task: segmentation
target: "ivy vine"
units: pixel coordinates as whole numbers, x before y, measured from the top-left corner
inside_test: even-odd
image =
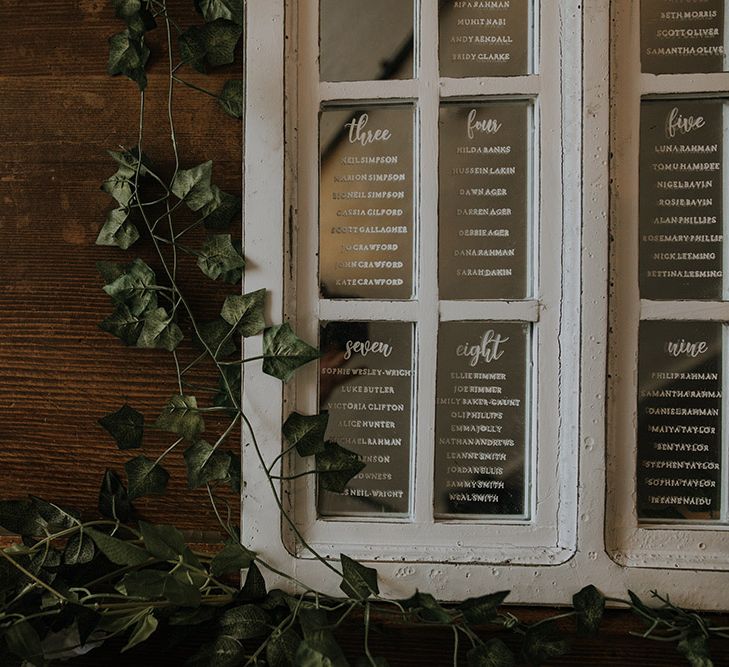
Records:
[[[297,336],[288,323],[268,326],[264,318],[265,290],[228,296],[217,318],[202,322],[187,299],[178,279],[181,253],[193,257],[202,278],[239,285],[245,269],[244,249],[229,229],[241,210],[241,200],[213,184],[213,162],[186,166],[179,153],[173,114],[175,86],[183,85],[216,98],[223,112],[239,120],[243,114],[243,81],[229,80],[215,93],[183,78],[185,68],[202,73],[234,62],[242,36],[243,0],[193,0],[202,23],[183,29],[172,16],[166,0],[110,0],[125,29],[109,38],[108,72],[136,82],[140,96],[137,146],[108,152],[117,169],[101,186],[114,202],[96,242],[126,251],[139,245],[152,250],[154,267],[139,257],[120,263],[101,262],[98,267],[114,309],[99,326],[129,347],[161,349],[172,355],[177,391],[162,407],[152,428],[171,434],[169,446],[156,459],[140,453],[126,461],[124,477],[107,470],[99,490],[98,517],[90,518],[37,497],[0,501],[0,526],[21,538],[0,552],[0,664],[43,667],[78,656],[117,639],[123,653],[162,634],[187,635],[193,627],[205,641],[186,664],[199,667],[343,667],[350,664],[336,640],[336,630],[349,619],[362,620],[362,651],[356,665],[383,667],[389,662],[371,652],[369,639],[374,627],[386,622],[451,628],[453,633],[453,667],[508,667],[518,664],[538,665],[569,652],[571,635],[596,635],[608,602],[631,610],[645,627],[634,634],[657,641],[673,642],[690,666],[711,667],[709,640],[729,637],[729,627],[720,627],[653,592],[650,605],[630,591],[627,599],[608,599],[592,585],[574,594],[572,609],[530,625],[503,607],[508,591],[490,593],[443,607],[430,593],[418,592],[404,601],[380,597],[377,571],[343,555],[334,563],[310,548],[284,508],[274,471],[284,456],[314,457],[318,485],[339,494],[364,466],[353,452],[325,439],[328,415],[290,415],[281,428],[289,447],[273,461],[266,461],[240,399],[241,366],[261,362],[264,372],[286,383],[300,367],[319,358],[318,351]],[[266,472],[274,502],[303,545],[339,583],[343,596],[332,598],[275,569],[264,557],[243,547],[239,530],[218,491],[224,485],[241,494],[238,428],[250,438],[258,463]],[[139,520],[133,502],[144,496],[165,493],[170,476],[163,464],[173,454],[184,457],[189,489],[204,488],[227,542],[214,554],[193,550],[176,527]],[[147,73],[152,51],[146,35],[159,28],[163,35],[155,60],[167,68],[167,117],[175,168],[166,175],[144,151]],[[146,425],[142,413],[128,404],[99,420],[121,451],[143,451]],[[206,364],[217,374],[217,387],[198,386],[190,379],[192,371]],[[243,359],[240,339],[263,335],[263,355]],[[265,570],[289,580],[295,593],[266,589]],[[190,338],[199,349],[186,359],[179,344]],[[189,239],[204,228],[207,239],[197,248]],[[235,582],[244,571],[242,587]]]

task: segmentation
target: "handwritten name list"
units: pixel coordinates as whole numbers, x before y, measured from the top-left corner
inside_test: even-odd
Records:
[[[441,517],[464,515],[525,515],[525,460],[529,427],[529,411],[527,403],[527,387],[530,363],[528,350],[529,326],[521,323],[487,322],[447,322],[440,325],[438,349],[435,481],[435,515]]]
[[[639,392],[638,407],[638,515],[644,519],[710,520],[719,518],[720,500],[722,422],[721,412],[722,394],[722,324],[712,322],[643,321],[640,328]]]
[[[413,358],[413,324],[399,322],[328,322],[321,328],[320,395],[320,409],[330,413],[327,437],[356,454],[366,466],[349,484],[343,496],[320,490],[319,511],[324,516],[369,516],[383,514],[407,514],[409,506],[412,400],[414,381]]]
[[[723,233],[723,123],[725,103],[720,100],[649,100],[642,103],[641,111],[640,182],[640,288],[642,298],[659,300],[702,299],[720,299],[722,295],[723,272],[722,263]]]
[[[725,47],[724,42],[725,37],[724,20],[725,13],[724,0],[641,0],[641,31],[642,71],[655,74],[670,73],[719,72],[724,70]]]
[[[322,296],[328,298],[409,299],[413,291],[413,138],[414,112],[412,106],[382,106],[342,113],[342,108],[324,110],[321,117],[320,246],[320,281]]]
[[[442,105],[440,113],[440,142],[439,269],[441,297],[445,299],[519,299],[527,296],[529,218],[530,208],[529,186],[531,131],[531,106],[527,101],[473,104],[449,103]]]
[[[453,78],[522,75],[529,73],[530,67],[531,22],[532,0],[446,0],[440,7],[440,76]]]

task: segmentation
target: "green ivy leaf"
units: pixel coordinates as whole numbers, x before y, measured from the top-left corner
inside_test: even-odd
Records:
[[[41,639],[38,633],[32,625],[26,621],[22,621],[12,625],[5,631],[3,636],[9,650],[15,655],[25,660],[32,665],[37,666],[41,666],[46,664],[43,651]]]
[[[695,634],[680,641],[677,646],[678,650],[687,660],[692,667],[714,667],[714,663],[710,654],[708,639],[703,635]]]
[[[316,415],[307,416],[294,412],[287,419],[282,428],[283,435],[291,446],[295,446],[299,455],[305,457],[321,453],[325,450],[325,436],[329,419],[329,415],[326,411]]]
[[[0,500],[0,527],[14,534],[25,536],[44,535],[47,523],[40,513],[36,505],[30,500]]]
[[[244,266],[240,266],[228,271],[223,272],[220,277],[223,282],[230,284],[239,284],[242,280],[244,270]],[[243,249],[241,239],[235,239],[232,243],[234,249],[239,256],[243,258]]]
[[[135,449],[141,447],[144,428],[144,416],[139,412],[126,404],[116,412],[107,415],[99,420],[99,424],[112,436],[121,450]]]
[[[252,563],[249,567],[244,584],[239,595],[240,600],[248,602],[258,602],[267,597],[266,583],[264,578],[256,564]]]
[[[86,528],[86,533],[94,542],[98,548],[108,560],[117,565],[135,567],[142,565],[148,562],[153,557],[147,551],[129,542],[124,541],[91,528]]]
[[[244,648],[239,642],[232,638],[221,635],[215,639],[212,643],[202,646],[196,654],[184,664],[188,667],[238,667],[245,662],[246,652]]]
[[[127,490],[119,476],[113,470],[106,470],[101,486],[99,494],[99,511],[102,516],[124,523],[130,520],[132,513],[132,507],[128,497]]]
[[[266,292],[265,288],[245,295],[231,295],[226,298],[221,313],[222,319],[230,325],[235,327],[241,336],[248,337],[259,334],[265,327],[264,307]]]
[[[225,113],[234,118],[241,119],[243,115],[243,102],[244,90],[243,81],[239,79],[233,79],[226,82],[219,97],[219,103]]]
[[[134,170],[122,166],[108,179],[102,184],[101,189],[112,197],[123,209],[127,209],[134,196],[133,184]]]
[[[117,17],[125,21],[132,32],[139,33],[152,30],[157,27],[153,16],[142,3],[142,0],[110,0],[113,6]]]
[[[483,645],[479,645],[475,647],[468,653],[467,658],[469,667],[514,667],[516,664],[515,656],[505,643],[497,638],[490,640]]]
[[[197,265],[206,276],[214,280],[231,272],[242,270],[245,266],[245,260],[233,245],[231,235],[225,234],[210,236],[203,246],[198,256]]]
[[[188,485],[190,489],[198,488],[208,483],[228,479],[231,460],[226,452],[215,450],[206,440],[199,440],[185,451],[184,456],[187,469]]]
[[[47,525],[46,529],[52,532],[59,530],[64,530],[80,525],[78,514],[62,508],[55,504],[47,502],[31,495],[30,499]]]
[[[213,21],[219,18],[231,20],[242,26],[243,24],[243,0],[195,0],[195,7],[198,13],[202,14],[206,21]]]
[[[367,567],[341,553],[341,560],[343,579],[340,588],[347,596],[359,599],[365,599],[371,596],[379,594],[377,570]]]
[[[160,429],[177,434],[192,442],[196,441],[205,430],[205,422],[198,408],[197,400],[194,396],[174,395],[170,400],[156,421],[155,426]]]
[[[100,231],[96,241],[96,245],[117,247],[126,250],[134,244],[140,237],[139,233],[136,227],[129,219],[129,211],[123,208],[120,208],[110,211],[105,222]]]
[[[241,199],[238,197],[220,190],[217,186],[211,185],[212,198],[200,211],[205,228],[211,231],[223,232],[228,230],[233,219],[241,212],[242,204]]]
[[[153,613],[153,609],[149,609],[143,617],[137,623],[127,643],[121,651],[123,653],[144,642],[157,630],[158,622]]]
[[[319,358],[318,350],[296,337],[288,322],[281,325],[268,328],[264,331],[263,348],[263,372],[287,383],[298,368]]]
[[[240,456],[232,452],[227,452],[230,459],[229,472],[229,484],[233,492],[240,496],[241,492],[241,466],[242,464]]]
[[[178,529],[170,525],[156,524],[140,521],[139,526],[146,549],[155,557],[161,560],[176,561],[181,557],[187,562],[194,561],[195,566],[199,564],[190,551],[182,535]]]
[[[255,559],[255,554],[239,544],[227,544],[213,559],[210,566],[210,570],[214,577],[218,577],[233,573],[237,573],[244,569],[249,568],[253,563]]]
[[[160,348],[171,352],[177,347],[184,337],[179,327],[173,320],[164,307],[160,307],[150,311],[145,314],[142,331],[137,341],[137,348],[156,349]]]
[[[300,643],[301,639],[297,633],[290,628],[282,632],[279,630],[274,631],[266,647],[266,657],[270,667],[295,667],[297,650]]]
[[[365,468],[365,464],[359,459],[358,455],[331,441],[327,441],[323,452],[316,454],[316,468],[318,481],[321,489],[342,494],[350,481]]]
[[[222,617],[220,622],[222,633],[238,640],[244,640],[256,638],[266,634],[269,630],[269,621],[267,613],[255,605],[251,604],[241,606],[231,609],[225,612]]]
[[[109,276],[113,272],[117,275],[105,285],[104,290],[116,304],[125,304],[133,315],[140,316],[147,311],[157,309],[157,289],[155,272],[142,260],[137,258],[129,264],[123,267],[109,263],[100,266]]]
[[[135,81],[141,91],[145,90],[147,83],[145,68],[149,60],[150,52],[144,41],[143,34],[127,29],[112,36],[109,40],[110,49],[107,70],[111,76],[124,75]]]
[[[180,36],[179,41],[182,59],[204,74],[209,67],[213,68],[233,63],[235,59],[235,50],[242,33],[241,26],[232,21],[222,18],[218,18],[200,27],[193,26]]]
[[[67,543],[63,553],[63,563],[70,566],[87,564],[91,562],[95,556],[96,552],[93,540],[82,533],[78,533],[70,538]]]
[[[528,662],[534,665],[540,665],[549,659],[564,656],[569,650],[569,644],[561,635],[558,628],[552,623],[544,623],[544,624],[533,626],[528,629],[525,636],[523,646],[523,653]]]
[[[218,385],[219,392],[213,397],[213,405],[219,407],[224,407],[228,408],[232,411],[236,411],[236,406],[231,399],[228,390],[232,393],[232,397],[238,406],[241,404],[241,366],[239,365],[227,365],[222,367],[222,374],[219,374]]]
[[[483,624],[491,622],[496,618],[498,607],[503,603],[510,593],[510,591],[501,591],[498,592],[474,598],[470,598],[462,602],[458,608],[463,614],[467,622],[473,624]]]
[[[594,635],[598,632],[604,613],[606,600],[604,596],[594,585],[588,585],[573,596],[573,605],[577,614],[576,618],[578,634],[585,636]]]
[[[160,465],[143,456],[139,456],[127,462],[125,466],[128,482],[128,495],[131,500],[147,495],[161,495],[165,492],[169,478],[169,473]]]
[[[201,600],[201,594],[199,589],[192,585],[181,580],[167,572],[156,570],[141,570],[126,575],[122,581],[119,588],[131,597],[137,597],[147,600],[166,599],[174,605],[182,607],[199,607]]]
[[[172,183],[171,190],[173,194],[185,202],[188,207],[193,211],[199,211],[215,197],[211,188],[212,169],[213,161],[208,161],[190,169],[184,170],[178,170]]]
[[[99,326],[102,330],[115,336],[128,346],[135,346],[143,329],[144,323],[141,317],[134,315],[125,304],[118,304],[113,314],[106,318]]]
[[[210,350],[217,360],[223,359],[235,353],[237,349],[234,339],[233,332],[233,328],[228,325],[221,317],[198,326],[199,338],[196,335],[195,342],[200,348]]]
[[[410,609],[417,609],[420,617],[424,620],[443,624],[448,624],[452,623],[452,619],[450,615],[436,600],[431,594],[417,591],[410,599],[406,601],[405,606]]]
[[[340,647],[336,642],[330,632],[319,636],[308,637],[299,645],[295,659],[295,663],[296,667],[348,667],[349,664],[343,654]]]
[[[151,174],[153,167],[151,160],[145,153],[141,152],[141,160],[139,147],[136,146],[131,149],[120,151],[109,150],[108,153],[117,164],[121,168],[128,170],[130,174],[136,174],[138,169],[140,176],[147,176]]]

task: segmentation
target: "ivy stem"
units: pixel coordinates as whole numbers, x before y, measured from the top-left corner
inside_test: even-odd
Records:
[[[174,442],[156,459],[152,467],[155,467],[160,464],[161,461],[181,443],[185,439],[181,437]]]
[[[176,82],[186,86],[197,91],[205,94],[217,99],[218,95],[208,90],[197,85],[179,78],[173,75],[172,78]]]
[[[33,574],[21,565],[3,550],[0,550],[0,555],[4,558],[15,568],[31,580],[37,585],[45,589],[46,590],[59,600],[65,603],[70,602],[67,598]]]

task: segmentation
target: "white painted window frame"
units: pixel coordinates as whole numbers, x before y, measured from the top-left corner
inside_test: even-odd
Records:
[[[510,589],[512,602],[539,604],[568,604],[574,591],[591,582],[611,596],[624,596],[627,587],[643,593],[655,588],[696,609],[721,609],[727,605],[719,572],[695,567],[676,574],[673,563],[646,562],[644,567],[633,567],[620,556],[626,535],[616,535],[614,492],[606,506],[608,288],[610,280],[608,253],[611,211],[609,158],[611,149],[611,5],[638,2],[634,0],[586,0],[580,5],[570,0],[548,0],[559,2],[561,17],[586,44],[583,68],[580,52],[560,55],[582,73],[582,83],[573,81],[575,91],[584,91],[581,109],[578,102],[564,121],[570,133],[581,127],[583,149],[567,165],[576,184],[569,207],[576,222],[566,251],[583,280],[574,282],[572,297],[581,303],[580,320],[560,343],[566,355],[580,363],[579,379],[575,374],[568,392],[575,408],[579,405],[579,433],[574,433],[569,466],[580,478],[567,493],[568,514],[576,515],[573,553],[549,566],[505,564],[499,557],[500,565],[471,561],[447,565],[422,562],[376,562],[384,595],[409,596],[418,587],[448,601],[498,589]],[[287,165],[295,164],[296,146],[292,139],[298,121],[290,111],[297,103],[284,77],[288,35],[293,35],[290,14],[285,14],[285,0],[247,0],[245,133],[244,160],[244,235],[249,266],[245,290],[269,289],[268,318],[273,324],[295,314],[284,287],[295,275],[290,246],[297,218]],[[256,448],[248,431],[243,433],[243,464],[242,531],[244,544],[259,552],[268,564],[335,596],[340,582],[318,562],[293,556],[285,541],[281,515],[271,487],[260,471],[260,456],[270,462],[281,452],[280,426],[292,406],[279,381],[262,373],[253,363],[244,372],[244,408],[258,437]],[[634,467],[635,448],[610,441],[609,475],[613,484],[625,462],[612,454],[620,446]],[[260,340],[248,339],[246,357],[260,354]],[[267,573],[270,585],[291,588],[287,579]],[[378,561],[384,551],[378,548],[364,552],[364,561]],[[353,556],[350,542],[332,545]],[[633,401],[625,414],[635,414]],[[620,211],[617,206],[611,213],[618,220]],[[632,488],[625,494],[632,499]]]
[[[639,157],[640,107],[642,97],[659,95],[714,94],[729,99],[729,73],[656,75],[640,73],[640,0],[615,2],[613,20],[620,47],[614,49],[613,104],[613,197],[612,210],[614,239],[612,253],[614,283],[611,296],[611,320],[620,324],[613,327],[610,360],[610,391],[608,505],[607,548],[617,562],[630,567],[669,567],[729,570],[729,517],[727,505],[728,479],[726,432],[723,435],[722,523],[675,524],[639,521],[634,497],[637,477],[637,406],[638,328],[641,320],[685,320],[729,322],[729,303],[719,301],[661,301],[641,300],[638,285]],[[728,383],[724,377],[724,420],[727,416]],[[726,240],[727,216],[725,211],[724,231]],[[725,353],[729,351],[725,329]],[[724,373],[729,369],[725,358]]]

